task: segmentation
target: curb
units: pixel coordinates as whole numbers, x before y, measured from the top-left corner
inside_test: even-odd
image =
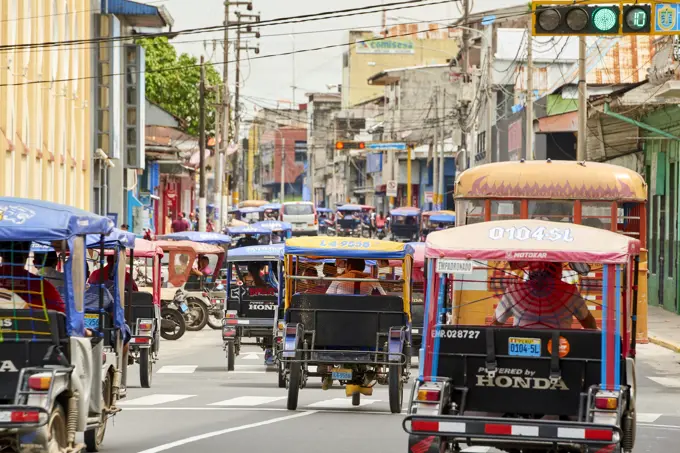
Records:
[[[652,335],[648,336],[650,342],[657,345],[662,347],[673,351],[680,354],[680,344],[675,343],[670,341],[667,341]]]

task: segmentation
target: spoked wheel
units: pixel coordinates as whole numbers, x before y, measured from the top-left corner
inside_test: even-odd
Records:
[[[62,407],[59,403],[56,403],[50,414],[50,417],[48,423],[48,446],[47,453],[60,453],[66,449],[68,440],[67,435],[66,415]]]
[[[301,362],[295,361],[290,363],[290,371],[288,385],[287,410],[295,410],[297,409],[301,378]]]
[[[403,396],[403,382],[401,369],[401,365],[390,365],[388,372],[388,383],[389,403],[391,412],[396,414],[401,413]]]
[[[181,313],[176,310],[168,308],[164,308],[161,313],[161,338],[168,340],[177,340],[183,336],[186,330],[186,323]]]
[[[141,349],[139,357],[140,383],[143,388],[150,388],[152,379],[152,362],[150,356],[150,349]]]
[[[105,436],[108,418],[108,410],[112,404],[111,385],[111,378],[108,373],[103,385],[102,406],[102,413],[100,417],[99,427],[85,431],[84,436],[85,445],[88,452],[96,452],[100,451],[101,445],[103,442]]]
[[[235,365],[235,346],[234,341],[229,341],[227,344],[227,370],[230,371],[234,371]]]
[[[186,326],[187,330],[192,331],[200,331],[207,325],[209,315],[207,305],[202,301],[195,298],[187,298],[186,302],[189,309],[185,314]]]
[[[214,330],[222,330],[222,320],[223,322],[222,316],[223,312],[220,310],[210,309],[208,313],[207,323],[210,328]]]

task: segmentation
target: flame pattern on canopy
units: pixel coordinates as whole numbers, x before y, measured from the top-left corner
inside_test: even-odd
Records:
[[[584,199],[607,200],[616,200],[620,198],[629,199],[635,197],[635,193],[629,185],[622,181],[618,181],[619,187],[602,186],[592,187],[572,185],[567,181],[564,185],[556,183],[547,184],[529,183],[512,185],[503,182],[499,184],[489,184],[485,181],[489,176],[482,176],[475,180],[466,196],[479,197],[496,197],[501,198],[518,197],[562,199]]]

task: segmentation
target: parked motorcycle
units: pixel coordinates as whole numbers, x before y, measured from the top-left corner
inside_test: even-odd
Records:
[[[224,299],[215,295],[226,291],[224,285],[220,283],[209,293],[210,303],[208,310],[207,324],[214,330],[221,330],[222,328],[226,308]],[[226,292],[223,296],[226,297]]]
[[[202,299],[184,291],[180,288],[174,297],[177,298],[179,293],[182,292],[182,297],[188,308],[188,310],[183,313],[186,325],[186,329],[190,331],[199,331],[203,329],[208,322],[209,312],[208,304]]]
[[[177,340],[183,336],[186,330],[186,323],[183,314],[189,310],[188,306],[184,300],[184,296],[179,289],[172,301],[161,301],[161,338],[168,340]]]

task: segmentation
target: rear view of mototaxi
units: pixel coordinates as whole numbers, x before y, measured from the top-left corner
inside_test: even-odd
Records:
[[[426,299],[424,352],[404,428],[409,435],[409,449],[429,443],[422,451],[443,453],[467,446],[484,446],[515,453],[564,451],[593,452],[631,452],[635,441],[635,334],[637,327],[637,282],[640,242],[624,235],[585,226],[536,220],[520,219],[479,223],[429,234],[425,252],[428,283]]]
[[[4,370],[0,384],[0,450],[25,453],[45,452],[79,451],[86,446],[76,444],[76,434],[84,433],[88,450],[99,447],[107,417],[101,416],[109,410],[102,398],[104,378],[102,374],[105,338],[100,329],[86,333],[84,313],[86,254],[86,238],[87,234],[100,235],[101,240],[113,230],[113,224],[109,219],[66,206],[35,200],[0,197],[0,240],[3,248],[2,283],[4,299],[0,313],[0,354]],[[33,240],[45,248],[50,247],[66,258],[62,265],[64,289],[61,294],[38,272],[32,259],[24,260]],[[105,315],[101,310],[100,319]]]

